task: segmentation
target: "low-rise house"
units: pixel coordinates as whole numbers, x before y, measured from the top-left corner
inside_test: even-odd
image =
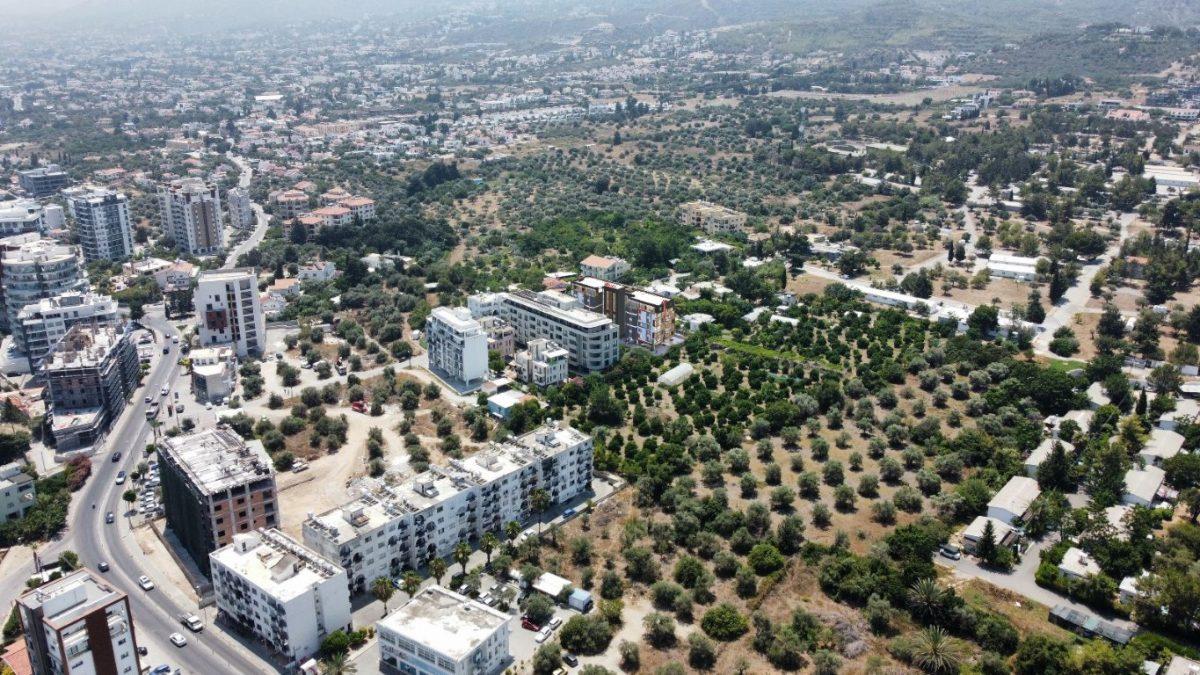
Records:
[[[1180,423],[1190,423],[1195,421],[1200,414],[1200,402],[1189,399],[1178,399],[1174,410],[1161,414],[1157,421],[1157,428],[1166,431],[1175,431]]]
[[[312,210],[311,215],[321,218],[322,226],[327,228],[348,225],[353,222],[353,212],[344,206],[336,205],[322,207],[313,211]]]
[[[1111,398],[1105,393],[1102,382],[1094,382],[1086,389],[1086,395],[1093,409],[1106,405],[1111,404]]]
[[[1148,466],[1143,469],[1131,469],[1124,475],[1125,493],[1122,498],[1123,503],[1133,505],[1152,506],[1156,500],[1165,479],[1165,472],[1157,466]]]
[[[1031,505],[1041,493],[1036,480],[1025,476],[1013,476],[989,502],[986,515],[1011,526],[1014,520],[1019,518],[1023,520],[1028,514]]]
[[[316,261],[301,266],[298,270],[296,277],[301,283],[312,281],[322,282],[331,280],[337,276],[337,269],[335,264],[331,261]]]
[[[1159,675],[1197,675],[1200,671],[1200,661],[1195,660],[1177,655],[1173,655],[1165,670]]]
[[[1144,447],[1139,451],[1138,456],[1148,465],[1161,466],[1163,462],[1181,453],[1185,438],[1177,432],[1159,428],[1151,430],[1149,437]]]
[[[1129,532],[1130,528],[1129,519],[1134,507],[1125,503],[1104,508],[1103,515],[1107,523],[1112,529],[1114,538],[1125,541],[1129,539]]]
[[[631,270],[630,263],[619,257],[605,257],[591,254],[580,262],[581,277],[590,277],[613,282],[619,281],[622,276]]]
[[[273,319],[278,317],[288,306],[287,299],[282,295],[277,293],[267,292],[262,294],[260,300],[263,311],[265,317]]]
[[[490,414],[500,419],[506,419],[516,406],[532,401],[537,401],[537,398],[524,392],[514,389],[510,389],[496,394],[487,399],[487,404]]]
[[[542,339],[535,339],[529,341],[526,349],[514,354],[511,367],[519,380],[543,387],[559,384],[567,379],[569,372],[569,352],[552,340]]]
[[[1087,638],[1101,637],[1120,645],[1126,644],[1134,637],[1135,633],[1108,621],[1103,620],[1091,614],[1074,609],[1065,605],[1056,605],[1050,612],[1050,621],[1082,635]]]
[[[267,289],[267,293],[275,293],[283,296],[287,298],[293,298],[298,297],[301,293],[301,281],[297,278],[278,278]]]
[[[1129,576],[1122,579],[1118,587],[1118,597],[1121,604],[1128,606],[1132,604],[1137,599],[1143,595],[1140,586],[1141,580],[1150,576],[1150,572],[1144,571],[1139,576]]]
[[[353,196],[338,201],[337,205],[348,210],[352,221],[356,221],[363,223],[374,219],[376,215],[376,208],[375,201],[369,198],[358,196]]]
[[[994,540],[998,547],[1007,547],[1013,545],[1019,538],[1011,526],[997,519],[984,516],[977,516],[964,530],[962,536],[963,548],[970,553],[976,552],[979,542],[983,540],[985,528],[989,522],[992,524]]]
[[[1069,547],[1058,566],[1058,571],[1070,580],[1082,580],[1102,572],[1101,568],[1089,554],[1082,550],[1075,547]]]
[[[679,219],[682,225],[703,229],[708,235],[740,233],[747,223],[747,214],[719,205],[705,201],[698,201],[682,204],[679,208]]]
[[[1034,449],[1024,463],[1024,466],[1026,475],[1032,478],[1036,478],[1038,470],[1043,462],[1051,456],[1055,443],[1061,443],[1064,450],[1068,455],[1074,453],[1075,448],[1073,444],[1060,441],[1054,438],[1046,438]]]

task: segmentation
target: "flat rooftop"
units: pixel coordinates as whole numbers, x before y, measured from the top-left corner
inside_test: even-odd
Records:
[[[269,478],[274,474],[270,459],[260,441],[245,441],[235,432],[227,427],[222,426],[183,436],[165,439],[162,444],[163,450],[174,458],[187,474],[190,481],[205,494],[213,494],[261,478]]]
[[[239,281],[247,277],[253,280],[257,280],[257,271],[251,267],[243,267],[224,270],[212,270],[199,273],[199,282],[212,281]]]
[[[118,345],[125,334],[123,329],[112,326],[94,326],[78,324],[72,327],[43,362],[43,368],[48,371],[94,367],[104,362]]]
[[[430,586],[407,603],[378,622],[380,629],[392,632],[429,648],[455,661],[461,660],[508,622],[509,616],[483,604],[437,586]]]
[[[73,623],[97,608],[106,606],[124,597],[125,594],[108,585],[103,579],[84,568],[69,573],[36,589],[30,590],[18,598],[18,602],[32,610],[41,609],[46,622],[55,627],[62,627]]]
[[[213,560],[238,573],[272,597],[282,602],[302,595],[318,584],[342,572],[342,568],[313,551],[276,529],[234,535],[234,542],[209,554]]]

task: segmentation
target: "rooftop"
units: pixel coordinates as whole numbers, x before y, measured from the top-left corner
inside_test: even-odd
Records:
[[[463,307],[447,307],[442,306],[432,309],[430,316],[447,325],[457,332],[466,334],[482,332],[482,328],[479,322],[472,317],[469,310]]]
[[[225,425],[188,435],[169,438],[162,442],[163,451],[172,456],[187,474],[190,481],[205,494],[212,494],[260,478],[272,477],[272,468],[270,459],[259,441],[246,441]]]
[[[285,602],[309,591],[313,586],[344,572],[341,567],[319,555],[277,529],[268,529],[247,533],[235,534],[233,543],[210,553],[210,559],[238,573],[274,599]]]
[[[988,503],[988,508],[999,508],[1018,515],[1025,513],[1040,493],[1037,481],[1031,478],[1023,476],[1013,476]]]
[[[257,280],[257,269],[250,267],[242,267],[238,268],[213,270],[201,272],[198,280],[200,283],[218,281],[240,281],[248,276],[252,279]]]
[[[456,661],[465,657],[509,621],[509,616],[485,605],[438,586],[432,586],[419,593],[407,603],[378,622],[379,628],[398,634]]]
[[[1078,577],[1088,577],[1098,574],[1102,571],[1100,567],[1090,555],[1084,551],[1075,547],[1070,547],[1065,553],[1061,562],[1058,568],[1065,573]]]
[[[108,585],[106,581],[84,568],[69,573],[36,589],[28,591],[18,598],[18,602],[32,610],[41,608],[45,621],[56,628],[60,628],[79,620],[84,616],[97,608],[106,606],[125,597],[125,594]]]
[[[601,327],[612,324],[612,320],[601,314],[579,308],[573,301],[566,302],[571,299],[551,291],[546,291],[536,294],[526,290],[518,290],[505,294],[509,300],[519,305],[549,314],[583,328]]]
[[[1153,466],[1148,466],[1143,469],[1131,469],[1125,473],[1124,480],[1126,493],[1147,502],[1153,502],[1165,478],[1165,472],[1160,468]]]
[[[48,371],[65,369],[94,367],[104,362],[117,347],[125,334],[124,329],[113,326],[95,326],[79,324],[72,327],[43,362],[43,368]]]

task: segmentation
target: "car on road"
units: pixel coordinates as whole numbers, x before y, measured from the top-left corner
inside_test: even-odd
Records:
[[[175,400],[179,400],[180,396],[179,392],[175,390],[174,394],[174,398]]]
[[[118,472],[115,482],[118,485],[124,484],[127,476],[126,472],[122,470]]]
[[[521,625],[524,629],[535,632],[540,631],[541,627],[526,615],[521,618]]]
[[[105,514],[105,524],[112,524],[115,520],[115,516],[113,512],[110,511]]]
[[[115,463],[120,461],[122,454],[120,451],[115,451],[111,457],[111,461]]]
[[[168,387],[164,385],[164,386],[161,387],[160,392],[160,396],[164,397],[168,395],[169,391]]]
[[[543,643],[550,638],[551,633],[551,629],[547,626],[538,631],[537,635],[535,638],[535,642],[539,644]]]
[[[181,648],[187,645],[187,639],[182,633],[174,632],[169,637],[170,642],[177,647]]]
[[[180,343],[180,339],[178,335],[174,335],[173,337],[172,335],[172,342],[176,344]]]
[[[151,591],[156,587],[154,583],[150,578],[145,575],[141,575],[138,579],[138,583],[141,588],[146,591]]]
[[[940,547],[939,553],[944,557],[953,560],[960,560],[962,557],[962,551],[958,546],[951,544],[945,544]]]
[[[149,404],[153,401],[152,396],[148,395],[146,395],[144,399],[145,404]]]
[[[570,518],[576,514],[576,510],[573,508],[568,508],[562,512],[562,517],[564,520]]]
[[[169,345],[164,345],[163,348],[163,354],[169,354],[170,350],[170,349]]]
[[[178,616],[181,623],[193,632],[198,632],[202,630],[204,626],[200,618],[194,614],[189,613],[185,613]]]
[[[100,561],[97,565],[97,569],[101,572],[107,572],[110,568],[108,563],[104,561]]]
[[[574,655],[570,653],[563,653],[561,657],[562,661],[566,664],[572,667],[578,667],[579,663],[578,658]]]
[[[292,469],[292,473],[299,473],[308,470],[309,466],[307,462],[303,460],[298,460],[293,464]]]
[[[283,360],[283,356],[282,352],[277,352],[275,353],[275,357],[277,361],[281,361]]]
[[[175,407],[175,412],[178,413],[183,413],[184,411],[184,405],[181,403],[177,403]]]
[[[205,409],[210,411],[214,408],[212,402],[206,402],[205,407]]]
[[[137,649],[139,656],[148,656],[148,649],[144,646],[139,646]],[[164,667],[159,665],[156,669],[151,671],[152,673],[156,672],[157,668]],[[170,667],[166,666],[168,668]]]

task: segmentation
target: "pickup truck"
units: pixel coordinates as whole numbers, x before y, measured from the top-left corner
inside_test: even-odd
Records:
[[[192,632],[200,632],[204,627],[200,618],[194,614],[187,613],[179,615],[178,620]]]

